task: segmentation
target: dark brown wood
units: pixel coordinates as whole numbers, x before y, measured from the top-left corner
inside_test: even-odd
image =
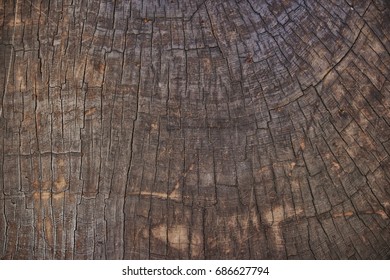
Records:
[[[171,0],[90,0],[2,0],[0,7],[0,259],[385,259],[390,257],[390,8],[387,0],[358,0],[332,1],[306,0],[246,0],[238,1]]]

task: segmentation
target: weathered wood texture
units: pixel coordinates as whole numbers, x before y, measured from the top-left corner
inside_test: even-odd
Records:
[[[390,257],[390,7],[387,1],[253,0],[234,1],[96,0],[2,0],[0,11],[0,258],[7,259],[290,259],[381,259]]]

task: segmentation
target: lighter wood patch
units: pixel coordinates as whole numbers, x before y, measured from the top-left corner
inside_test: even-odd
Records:
[[[388,215],[382,210],[379,210],[375,212],[376,214],[380,215],[382,219],[389,219]]]
[[[156,123],[152,123],[151,126],[152,131],[153,130],[157,130],[158,128],[158,124]]]
[[[268,225],[270,225],[272,234],[275,240],[275,243],[278,248],[278,249],[282,250],[284,245],[284,241],[281,229],[280,224],[285,218],[284,213],[284,207],[280,205],[272,206],[272,210],[266,213],[263,218]]]
[[[168,242],[169,246],[170,246],[178,250],[183,250],[183,251],[188,249],[189,241],[189,231],[187,226],[183,225],[176,225],[167,229],[167,225],[166,224],[162,224],[157,227],[152,229],[152,233],[153,237],[165,243]]]
[[[335,218],[342,217],[350,217],[354,215],[354,212],[350,211],[348,211],[346,212],[333,214],[334,219]]]
[[[55,184],[54,182],[56,192],[61,192],[65,190],[67,185],[67,183],[64,176],[59,176],[59,177],[55,182]]]
[[[45,239],[50,248],[54,247],[53,246],[54,241],[53,236],[53,224],[51,219],[50,218],[46,218],[44,219],[45,231]]]
[[[94,106],[93,108],[88,109],[85,113],[86,116],[90,116],[94,114],[97,110]]]
[[[170,193],[156,192],[147,191],[135,192],[129,193],[130,196],[149,196],[160,199],[165,199],[163,200],[170,199],[176,201],[181,201],[181,197],[178,193],[178,192],[174,190],[174,191]]]
[[[192,231],[191,236],[190,249],[192,258],[193,257],[197,257],[201,256],[203,249],[203,237],[202,232],[198,230],[199,231],[194,230],[196,231]]]

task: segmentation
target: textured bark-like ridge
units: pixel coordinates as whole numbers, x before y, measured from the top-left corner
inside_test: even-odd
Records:
[[[40,1],[2,1],[0,11],[0,88],[0,259],[342,259],[382,259],[390,257],[390,79],[390,10],[386,0],[356,1],[283,0],[202,1],[107,1],[70,1],[66,0]]]

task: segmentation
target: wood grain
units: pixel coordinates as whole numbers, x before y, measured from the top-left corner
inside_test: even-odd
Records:
[[[390,257],[390,6],[386,0],[349,0],[343,1],[295,0],[194,1],[136,0],[54,0],[48,1],[2,0],[0,7],[0,259],[385,259]]]

